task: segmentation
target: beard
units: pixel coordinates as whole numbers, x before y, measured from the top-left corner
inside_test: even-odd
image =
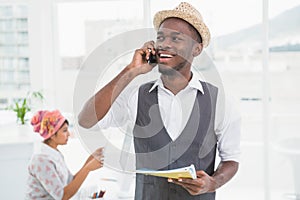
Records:
[[[173,67],[162,64],[159,64],[158,67],[159,71],[162,75],[166,75],[171,76],[177,74],[178,74],[179,71],[185,67],[188,61],[186,60]]]

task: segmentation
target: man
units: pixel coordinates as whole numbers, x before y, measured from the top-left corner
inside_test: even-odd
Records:
[[[222,105],[218,92],[218,88],[208,83],[197,80],[191,71],[193,59],[200,54],[209,43],[210,33],[199,12],[188,3],[182,3],[173,10],[161,11],[154,16],[154,25],[157,30],[157,40],[146,42],[141,49],[137,49],[130,64],[125,67],[114,79],[101,89],[91,98],[87,101],[79,116],[79,124],[87,129],[98,123],[101,127],[118,126],[130,119],[135,123],[133,130],[137,168],[148,168],[160,170],[179,168],[194,164],[197,171],[197,179],[168,179],[137,174],[135,199],[192,199],[211,200],[215,199],[215,191],[231,179],[238,170],[238,165],[240,130],[240,118],[231,105],[226,102]],[[147,63],[152,53],[156,56],[158,68],[161,75],[159,80],[141,85],[136,92],[131,92],[131,97],[124,89],[139,75],[149,73],[156,64]],[[216,150],[218,150],[221,161],[215,171],[215,160]]]

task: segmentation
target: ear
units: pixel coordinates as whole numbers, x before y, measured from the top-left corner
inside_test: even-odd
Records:
[[[201,51],[202,53],[203,47],[203,43],[195,43],[193,49],[193,54],[192,52],[193,57],[198,57],[196,56],[200,55]]]

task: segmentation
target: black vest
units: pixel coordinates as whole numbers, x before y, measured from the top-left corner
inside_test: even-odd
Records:
[[[139,87],[138,102],[138,106],[136,122],[133,130],[134,138],[134,144],[136,156],[136,169],[146,168],[158,170],[175,169],[173,168],[185,167],[191,164],[195,165],[196,170],[203,170],[211,176],[214,172],[214,167],[216,151],[216,136],[214,131],[215,113],[216,104],[218,89],[214,86],[205,82],[201,82],[204,90],[204,94],[198,91],[192,111],[185,127],[178,138],[173,142],[163,124],[158,106],[157,87],[149,92],[154,83],[150,82]],[[137,174],[136,179],[135,200],[197,200],[215,200],[215,193],[208,193],[200,195],[192,196],[182,187],[172,183],[168,183],[166,178],[148,176]]]

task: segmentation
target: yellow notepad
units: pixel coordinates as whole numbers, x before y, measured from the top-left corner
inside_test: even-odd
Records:
[[[154,170],[144,169],[136,170],[136,173],[147,175],[157,176],[161,177],[177,179],[182,178],[186,178],[197,179],[195,167],[192,163],[190,166],[180,168],[169,170]]]

